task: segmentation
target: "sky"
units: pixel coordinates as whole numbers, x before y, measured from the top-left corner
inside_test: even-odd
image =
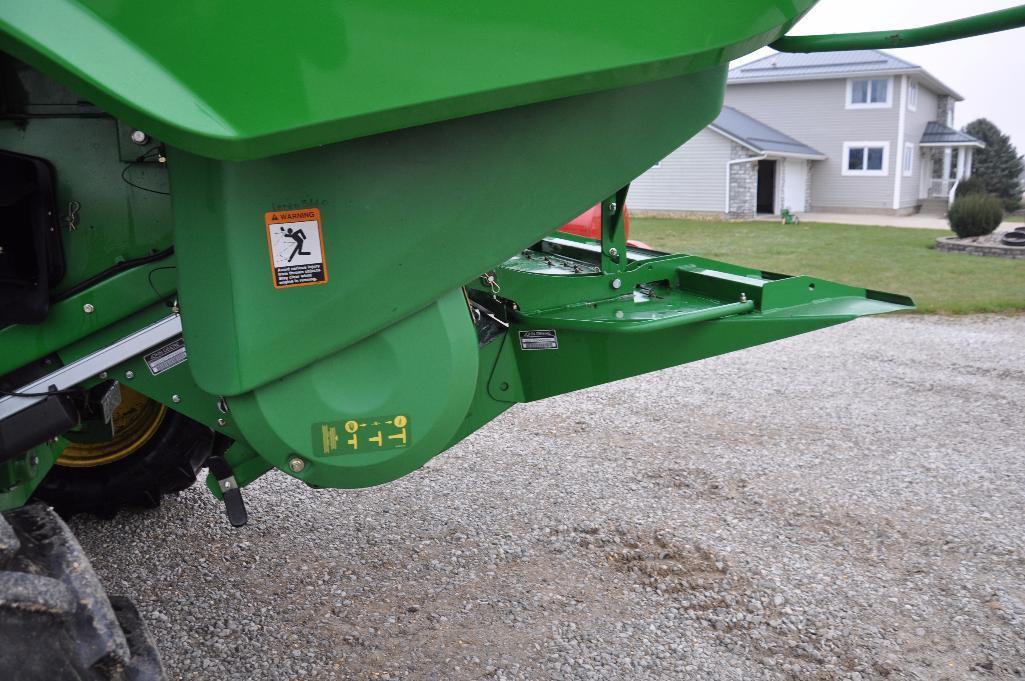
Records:
[[[1005,133],[1010,135],[1020,154],[1025,154],[1025,27],[995,34],[928,46],[886,51],[922,67],[965,98],[955,106],[955,127],[959,128],[981,116],[990,119]],[[790,32],[794,35],[882,30],[915,27],[1011,7],[1023,0],[971,0],[821,0]],[[765,48],[734,63],[741,64],[773,52]]]

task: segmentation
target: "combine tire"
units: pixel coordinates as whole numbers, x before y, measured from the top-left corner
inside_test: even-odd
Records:
[[[39,503],[4,513],[0,518],[0,678],[25,681],[163,681],[165,676],[157,651],[131,602],[122,598],[108,599],[84,552],[64,522],[51,510]]]
[[[91,513],[103,518],[111,518],[123,507],[156,508],[162,496],[189,488],[212,451],[216,436],[210,429],[131,390],[122,386],[122,403],[114,415],[114,437],[106,439],[80,435],[82,441],[70,442],[35,492],[36,498],[55,508],[61,515],[68,517],[76,513]],[[72,440],[77,434],[69,433],[66,438]]]

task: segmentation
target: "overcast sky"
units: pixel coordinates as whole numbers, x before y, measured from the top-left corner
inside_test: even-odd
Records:
[[[895,55],[920,66],[966,98],[955,105],[955,125],[958,129],[978,117],[987,117],[1010,136],[1019,153],[1025,153],[1025,27],[990,35],[922,47],[888,50]],[[1015,6],[1021,2],[1002,0],[928,0],[822,0],[791,30],[792,34],[833,33],[904,28],[930,24]],[[766,48],[736,63],[743,63],[773,52]]]

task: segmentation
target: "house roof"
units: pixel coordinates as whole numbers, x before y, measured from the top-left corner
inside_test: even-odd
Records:
[[[756,152],[776,156],[816,159],[820,160],[826,158],[824,154],[732,107],[724,106],[718,117],[711,123],[709,127],[740,144]]]
[[[964,132],[958,131],[939,122],[932,121],[927,124],[920,141],[920,145],[953,146],[974,146],[983,147],[986,145],[982,141],[975,137]]]
[[[845,78],[856,76],[893,75],[914,75],[935,91],[960,101],[964,98],[920,66],[878,50],[855,50],[842,52],[802,53],[776,53],[734,68],[729,71],[728,84],[735,85],[748,83]]]

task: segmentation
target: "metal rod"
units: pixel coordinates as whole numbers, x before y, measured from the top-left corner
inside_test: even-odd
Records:
[[[64,366],[47,375],[12,392],[25,393],[47,393],[52,386],[59,390],[65,390],[93,377],[106,370],[147,350],[160,343],[175,337],[182,333],[181,319],[179,315],[174,314],[117,341],[111,345],[96,351]],[[45,396],[34,395],[30,396],[11,395],[0,398],[0,421],[44,399]]]
[[[828,34],[797,36],[784,36],[769,45],[774,49],[781,52],[816,52],[913,47],[938,43],[1008,30],[1025,26],[1025,4],[1010,8],[950,21],[915,28],[842,34]]]

